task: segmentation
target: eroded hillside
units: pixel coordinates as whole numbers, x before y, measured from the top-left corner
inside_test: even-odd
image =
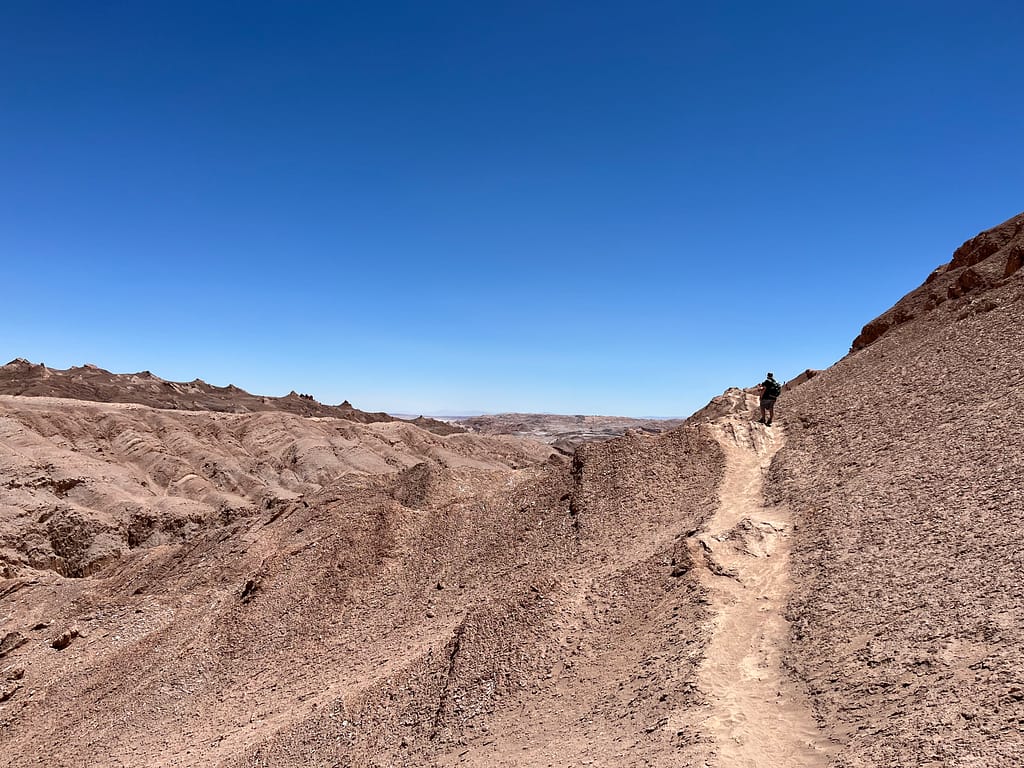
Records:
[[[366,424],[285,413],[186,412],[35,397],[0,397],[0,518],[4,577],[0,582],[0,744],[11,766],[579,766],[734,766],[999,768],[1024,764],[1024,622],[1019,535],[1024,516],[1020,486],[1024,360],[1024,214],[968,242],[918,289],[865,328],[850,355],[826,371],[805,373],[784,390],[772,429],[754,423],[751,392],[732,387],[679,428],[582,445],[569,460],[539,442],[483,435],[435,435],[406,423]]]
[[[1020,578],[1024,557],[1019,535],[1024,523],[1024,493],[1021,489],[1024,436],[1024,272],[1019,271],[1024,244],[1024,214],[968,242],[922,286],[865,329],[851,355],[779,400],[789,442],[771,469],[769,493],[777,503],[793,505],[801,521],[794,557],[798,592],[789,610],[796,637],[790,660],[799,677],[806,679],[820,713],[839,733],[844,744],[836,766],[1014,766],[1024,764],[1024,589]]]
[[[693,680],[706,634],[700,584],[690,575],[685,537],[713,510],[721,457],[714,441],[694,428],[583,448],[572,462],[531,441],[474,435],[436,436],[407,424],[360,424],[279,414],[187,413],[55,399],[7,397],[2,400],[4,562],[2,644],[4,755],[13,765],[425,765],[473,755],[480,763],[518,765],[525,744],[560,754],[566,727],[589,735],[573,748],[581,756],[649,754],[656,765],[700,743],[697,729],[669,731],[668,716],[687,723],[698,696]],[[535,719],[517,716],[540,701]]]
[[[370,476],[392,473],[429,458],[455,469],[509,469],[543,460],[553,451],[529,441],[466,435],[438,436],[402,422],[360,424],[340,419],[312,419],[279,412],[237,415],[206,412],[177,412],[132,405],[100,404],[51,398],[0,396],[0,465],[4,477],[0,490],[0,549],[7,575],[19,574],[21,566],[54,570],[65,576],[85,576],[136,547],[186,541],[198,530],[259,514],[282,503],[314,492],[341,475]]]

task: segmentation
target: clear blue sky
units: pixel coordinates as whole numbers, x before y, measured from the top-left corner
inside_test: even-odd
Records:
[[[754,384],[771,368],[782,378],[837,361],[864,324],[917,285],[965,239],[1024,210],[1024,69],[1021,2],[432,2],[23,2],[0,3],[0,251],[4,275],[0,353],[62,368],[88,362],[119,372],[147,369],[170,380],[206,379],[276,396],[295,388],[325,402],[401,412],[536,411],[685,416],[728,386]]]

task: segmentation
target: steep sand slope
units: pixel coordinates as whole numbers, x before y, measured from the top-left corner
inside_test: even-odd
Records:
[[[769,494],[776,503],[791,505],[798,518],[794,554],[798,595],[789,609],[796,642],[788,660],[811,685],[814,705],[845,741],[836,766],[1015,766],[1024,764],[1024,545],[1024,492],[1021,485],[1024,435],[1024,271],[1019,271],[1024,245],[1023,215],[967,243],[953,262],[875,323],[870,342],[861,337],[859,350],[781,399],[778,414],[788,433],[788,445],[779,452],[770,476]]]
[[[708,635],[706,601],[686,541],[713,510],[722,470],[722,453],[706,431],[690,428],[658,436],[637,434],[581,448],[575,456],[570,511],[577,546],[571,557],[557,564],[559,581],[545,592],[553,610],[546,647],[526,651],[544,658],[543,677],[493,713],[484,738],[476,739],[441,765],[524,767],[537,765],[702,766],[705,740],[697,726],[700,700],[695,676]]]

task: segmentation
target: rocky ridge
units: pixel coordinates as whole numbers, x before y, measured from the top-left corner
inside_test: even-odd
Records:
[[[402,420],[382,412],[371,413],[354,408],[347,400],[336,406],[322,404],[311,395],[293,391],[283,397],[253,395],[234,385],[219,387],[197,379],[190,382],[167,381],[147,371],[128,374],[115,374],[91,364],[63,369],[55,369],[18,358],[0,368],[0,394],[40,397],[57,397],[111,403],[131,403],[165,409],[238,413],[277,411],[308,417],[331,417],[359,423],[393,422]],[[461,431],[458,426],[421,416],[410,422],[438,434],[450,434]]]
[[[935,316],[940,322],[948,320],[949,306],[958,319],[968,315],[989,312],[997,306],[989,291],[1004,284],[1016,274],[1024,263],[1024,212],[995,227],[981,233],[956,249],[950,262],[940,265],[928,277],[923,285],[906,295],[890,309],[867,324],[852,344],[851,351],[858,351],[868,346],[896,327],[915,319],[922,318],[942,306],[948,311]]]

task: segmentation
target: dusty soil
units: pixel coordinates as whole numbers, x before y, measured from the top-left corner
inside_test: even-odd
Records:
[[[4,751],[8,765],[326,765],[524,764],[523,759],[600,759],[614,753],[623,765],[675,765],[702,737],[688,724],[698,698],[694,678],[707,632],[700,585],[689,571],[685,536],[712,512],[723,459],[715,441],[695,428],[589,446],[568,462],[537,442],[473,435],[439,437],[405,424],[356,424],[267,413],[248,415],[189,413],[55,399],[6,397],[3,406],[5,578],[0,584],[5,700],[0,706]],[[563,743],[566,728],[580,735],[571,749]]]
[[[826,371],[806,373],[783,391],[771,430],[753,422],[751,392],[731,388],[683,425],[656,435],[639,430],[578,447],[570,459],[538,441],[480,434],[437,435],[403,422],[362,423],[274,410],[235,413],[233,408],[178,410],[40,396],[0,396],[0,754],[9,766],[674,766],[701,768],[774,766],[999,768],[1024,764],[1024,638],[1021,462],[1024,361],[1024,214],[967,242],[920,287],[863,330],[850,355]]]
[[[791,563],[792,515],[786,506],[765,507],[763,492],[764,475],[785,436],[779,425],[769,430],[743,416],[718,420],[711,429],[724,448],[727,462],[718,510],[694,541],[694,558],[703,558],[707,567],[701,572],[712,598],[715,627],[700,670],[699,683],[711,710],[701,726],[714,745],[715,764],[736,767],[779,765],[794,768],[824,768],[836,747],[815,719],[803,684],[793,680],[781,661],[789,649],[791,629],[784,612],[792,595]]]

